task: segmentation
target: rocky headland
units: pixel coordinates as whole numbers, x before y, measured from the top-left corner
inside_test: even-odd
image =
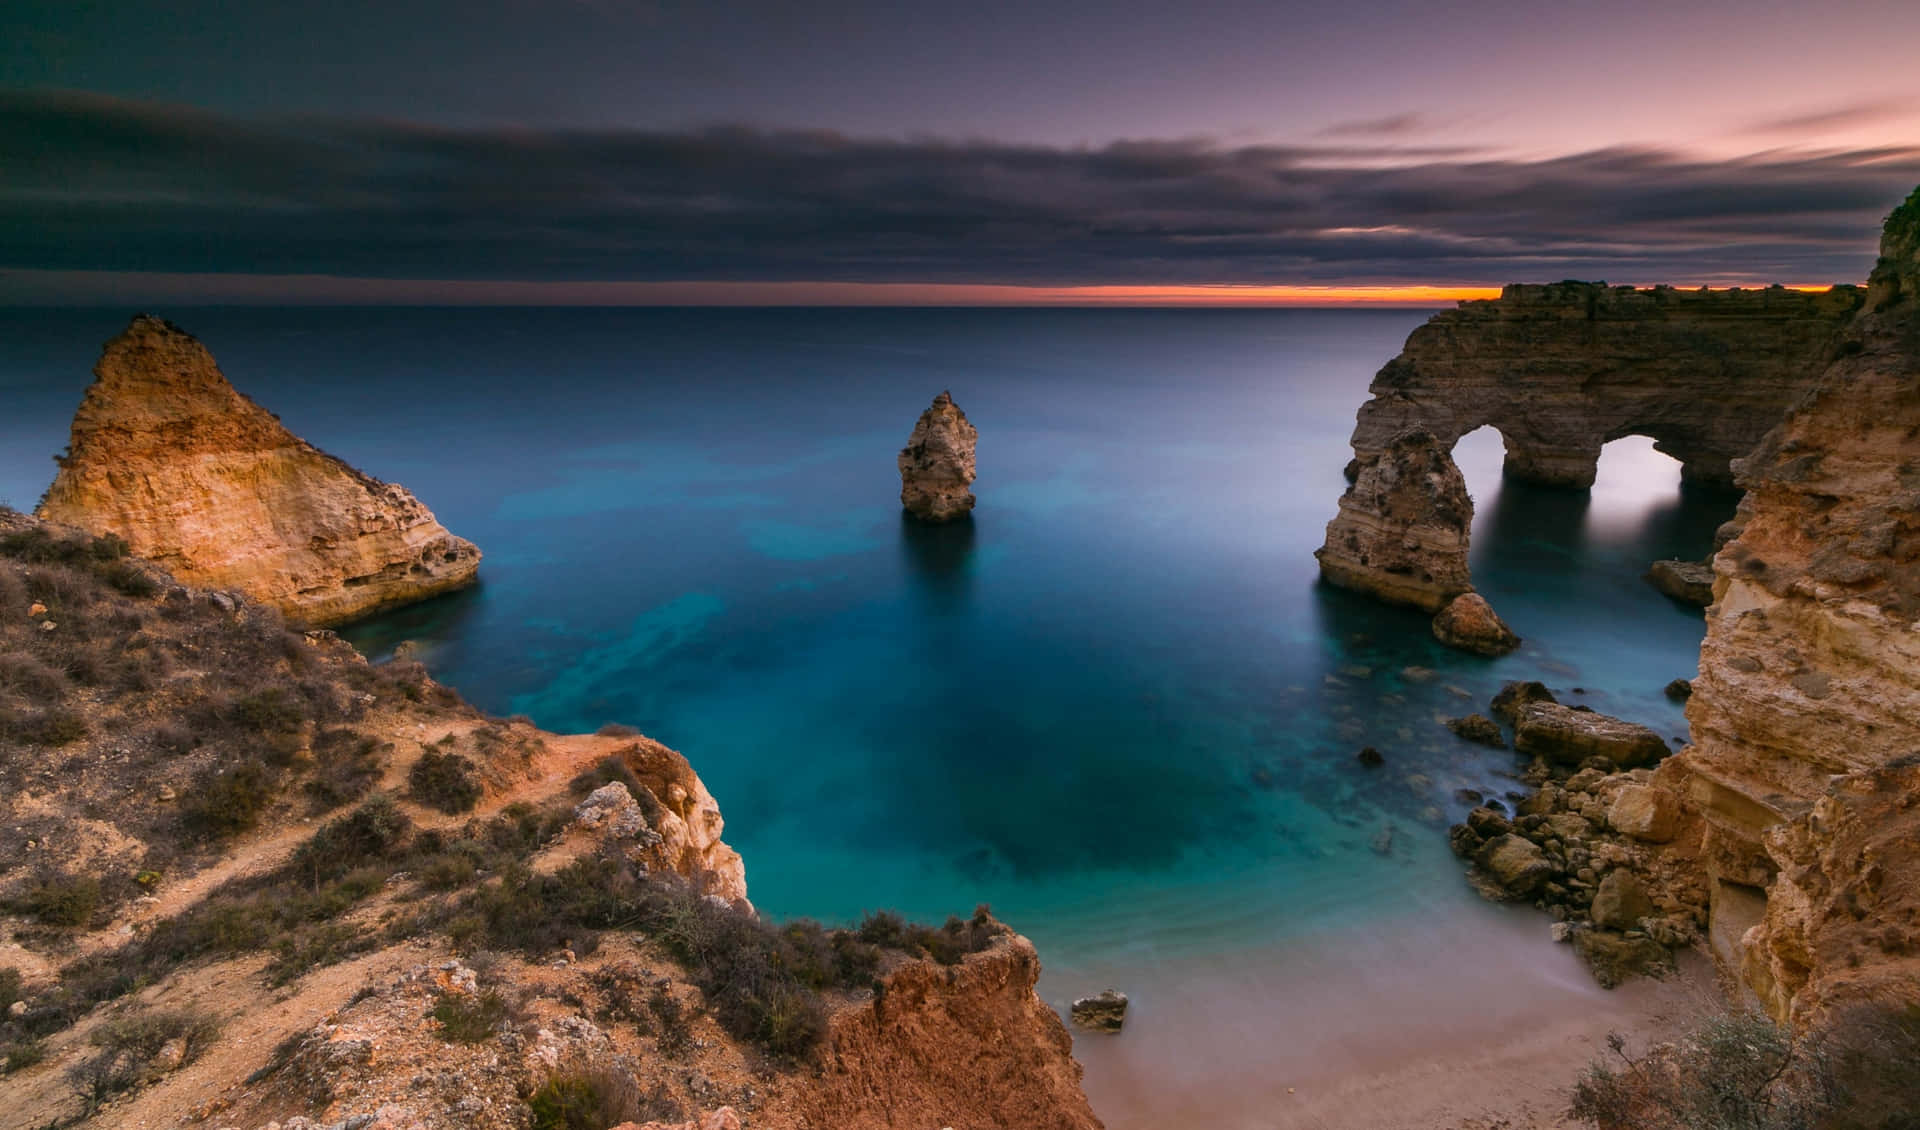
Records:
[[[978,432],[946,391],[941,392],[918,419],[906,446],[900,451],[897,461],[902,481],[901,501],[906,513],[927,522],[949,522],[969,515],[977,501],[969,488],[976,477],[975,454]]]
[[[1920,340],[1920,190],[1888,219],[1869,287],[1844,299],[1855,314],[1827,339],[1785,417],[1731,467],[1746,496],[1713,565],[1712,596],[1698,674],[1679,696],[1686,697],[1692,744],[1662,759],[1654,735],[1629,762],[1584,741],[1571,745],[1556,731],[1572,723],[1599,739],[1625,725],[1543,704],[1544,690],[1513,689],[1507,715],[1522,727],[1521,750],[1542,754],[1528,776],[1541,787],[1509,816],[1490,807],[1475,810],[1452,835],[1496,894],[1539,901],[1607,979],[1664,966],[1666,949],[1703,939],[1730,979],[1780,1021],[1810,1031],[1857,1007],[1913,1008],[1920,993],[1920,690]],[[1529,743],[1523,729],[1554,723]]]
[[[375,667],[327,630],[292,631],[272,605],[184,584],[117,541],[0,510],[0,1090],[0,1127],[190,1125],[247,1130],[519,1130],[614,1124],[884,1130],[905,1126],[1095,1130],[1064,1024],[1034,993],[1039,964],[1032,946],[985,911],[926,927],[877,913],[850,930],[768,922],[750,907],[741,857],[725,844],[719,807],[684,756],[621,725],[569,736],[482,714],[406,659]]]
[[[142,315],[107,344],[72,424],[70,445],[37,512],[45,519],[124,540],[135,554],[164,566],[182,582],[201,588],[238,591],[279,610],[291,621],[312,627],[336,624],[463,586],[474,581],[481,554],[472,543],[450,534],[405,487],[372,478],[296,437],[275,416],[234,389],[201,342],[164,320]]]

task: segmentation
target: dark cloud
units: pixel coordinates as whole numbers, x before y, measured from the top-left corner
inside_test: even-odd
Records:
[[[1920,148],[1708,161],[1658,149],[1609,149],[1542,161],[1491,160],[1462,150],[1355,145],[1223,147],[1199,141],[1130,142],[1090,148],[851,137],[831,132],[733,128],[686,132],[445,127],[370,118],[298,117],[251,119],[87,95],[19,91],[0,95],[0,268],[334,275],[447,279],[820,280],[1073,284],[1132,283],[1494,282],[1550,278],[1820,281],[1863,277],[1881,218],[1920,178]]]

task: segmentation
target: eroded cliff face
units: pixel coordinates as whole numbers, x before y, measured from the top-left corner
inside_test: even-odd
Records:
[[[807,1084],[796,1105],[800,1126],[858,1130],[900,1130],[922,1127],[950,1127],[954,1130],[1096,1130],[1100,1126],[1081,1090],[1082,1067],[1072,1058],[1072,1041],[1062,1021],[1034,991],[1041,965],[1030,941],[1011,932],[952,968],[923,960],[907,964],[889,975],[885,991],[869,1006],[844,1010],[834,1016],[824,1070]]]
[[[897,461],[902,480],[901,502],[905,510],[921,520],[936,522],[950,521],[967,515],[976,503],[969,486],[975,479],[975,454],[978,432],[944,390],[920,416],[907,444],[899,454]]]
[[[1486,424],[1498,428],[1506,444],[1506,474],[1522,481],[1574,488],[1590,487],[1603,444],[1628,435],[1646,435],[1683,464],[1683,476],[1696,482],[1729,482],[1732,461],[1747,454],[1819,374],[1837,333],[1865,300],[1859,287],[1812,294],[1776,289],[1715,292],[1565,283],[1543,286],[1508,286],[1498,300],[1471,301],[1436,315],[1411,334],[1402,353],[1378,371],[1353,433],[1349,483],[1374,482],[1403,460],[1399,438],[1413,431],[1430,435],[1448,469],[1457,439]],[[1450,507],[1436,506],[1431,516],[1408,518],[1380,492],[1348,490],[1321,550],[1322,572],[1333,583],[1432,610],[1436,592],[1450,595],[1469,590],[1466,537],[1416,536],[1385,556],[1376,551],[1383,531],[1459,525]],[[1436,580],[1408,585],[1408,575]]]
[[[1764,924],[1733,955],[1777,1016],[1806,1007],[1799,990],[1833,971],[1812,938],[1833,911],[1816,903],[1849,865],[1833,845],[1876,836],[1868,800],[1911,776],[1889,776],[1888,767],[1920,751],[1920,191],[1890,217],[1863,312],[1848,326],[1823,373],[1784,421],[1736,469],[1746,491],[1738,535],[1715,557],[1715,597],[1688,712],[1694,744],[1667,775],[1706,820],[1701,852],[1721,898],[1755,916],[1764,891]],[[1869,911],[1891,930],[1884,907]],[[1910,787],[1896,806],[1914,803]],[[1920,913],[1911,902],[1900,915]]]
[[[71,443],[38,513],[48,520],[125,539],[135,553],[161,563],[186,584],[239,591],[276,608],[296,623],[319,626],[337,623],[469,584],[481,558],[474,544],[450,534],[406,488],[367,476],[294,436],[273,415],[233,389],[206,348],[187,333],[159,318],[140,316],[107,345],[72,425]]]
[[[1448,453],[1449,448],[1428,431],[1413,428],[1392,437],[1372,459],[1356,459],[1349,467],[1350,485],[1339,501],[1339,513],[1328,525],[1325,544],[1316,553],[1323,575],[1333,583],[1436,613],[1455,597],[1472,590],[1467,564],[1472,507],[1464,479]]]

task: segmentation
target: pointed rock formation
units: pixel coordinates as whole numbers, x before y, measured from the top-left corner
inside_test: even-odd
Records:
[[[975,477],[975,449],[978,432],[945,390],[919,418],[907,444],[897,458],[902,481],[901,502],[906,511],[925,521],[947,522],[970,513],[976,502],[969,488]]]
[[[297,438],[273,415],[231,387],[202,343],[163,319],[141,315],[107,345],[72,425],[70,448],[38,511],[45,519],[125,539],[134,553],[161,562],[187,585],[239,590],[307,626],[334,624],[469,584],[481,556],[474,544],[450,534],[406,488],[374,479]]]

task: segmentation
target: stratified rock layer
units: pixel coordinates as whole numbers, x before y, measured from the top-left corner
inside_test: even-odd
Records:
[[[1435,478],[1457,476],[1450,453],[1459,438],[1487,424],[1498,428],[1506,444],[1506,475],[1542,485],[1591,487],[1603,444],[1630,435],[1651,436],[1657,448],[1679,460],[1689,481],[1727,483],[1733,460],[1745,456],[1815,378],[1836,334],[1863,302],[1863,292],[1851,286],[1813,295],[1779,288],[1717,292],[1564,283],[1546,286],[1508,286],[1497,300],[1471,301],[1435,316],[1411,334],[1402,352],[1377,373],[1352,435],[1351,483],[1319,554],[1323,574],[1335,584],[1431,610],[1469,588],[1466,532],[1472,506],[1454,506],[1450,492],[1437,492],[1431,516],[1409,511],[1410,495],[1377,487],[1400,477],[1401,437],[1414,430],[1432,437],[1424,464]]]
[[[1863,313],[1849,326],[1824,373],[1785,421],[1738,468],[1745,489],[1739,534],[1716,555],[1715,598],[1687,711],[1695,744],[1664,777],[1706,820],[1701,856],[1714,881],[1767,897],[1761,957],[1733,953],[1777,1016],[1801,1011],[1820,996],[1800,991],[1833,971],[1819,950],[1789,940],[1808,931],[1789,922],[1809,904],[1802,876],[1842,830],[1840,815],[1863,810],[1851,797],[1882,787],[1885,769],[1920,751],[1920,197],[1920,195],[1917,191],[1889,220]]]
[[[273,415],[232,388],[202,343],[160,318],[140,316],[107,345],[72,425],[70,446],[38,512],[48,520],[126,539],[134,553],[162,563],[186,584],[240,591],[305,625],[331,625],[462,586],[474,580],[481,554],[473,544],[449,533],[406,488],[369,477],[293,435]]]
[[[977,430],[944,390],[920,416],[905,448],[898,455],[898,466],[902,479],[901,502],[906,511],[923,520],[937,522],[949,521],[969,514],[976,502],[969,485],[975,480],[975,456]]]
[[[1472,509],[1463,476],[1448,454],[1451,443],[1443,443],[1429,431],[1413,428],[1392,436],[1374,456],[1349,465],[1350,485],[1339,501],[1339,514],[1328,524],[1325,544],[1316,553],[1323,575],[1333,583],[1391,601],[1437,612],[1453,598],[1472,590],[1466,562]]]

